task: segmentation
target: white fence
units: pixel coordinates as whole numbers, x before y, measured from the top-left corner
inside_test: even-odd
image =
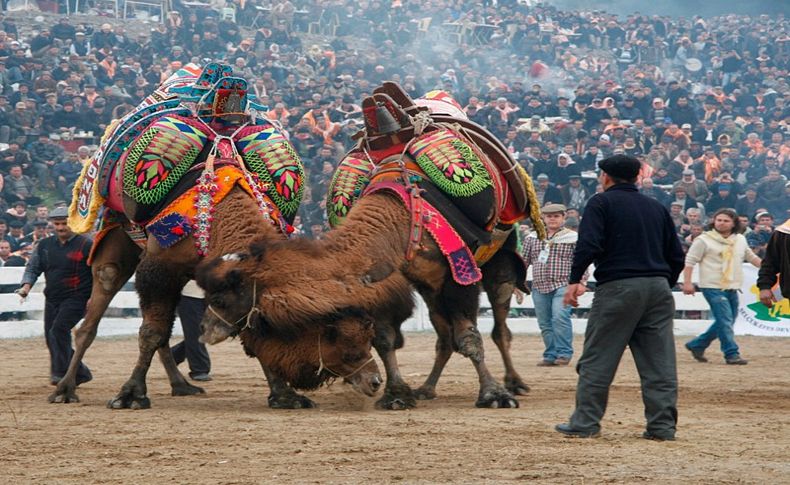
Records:
[[[0,322],[0,338],[19,338],[39,336],[43,331],[41,312],[44,308],[44,297],[42,292],[44,283],[42,276],[24,302],[15,293],[0,293],[0,313],[20,312],[26,315],[22,320]],[[141,322],[139,316],[129,318],[104,318],[99,328],[99,336],[111,336],[136,334]],[[709,307],[700,293],[690,296],[675,291],[674,296],[677,311],[690,312],[707,312]],[[415,311],[411,318],[404,323],[403,329],[407,331],[419,331],[432,330],[426,305],[418,296]],[[116,295],[109,306],[110,310],[138,310],[138,299],[136,293],[128,286]],[[675,319],[676,333],[683,335],[689,335],[701,332],[709,324],[709,320],[689,319]],[[535,318],[531,317],[512,317],[508,319],[508,325],[514,333],[535,333],[539,332]],[[0,269],[0,285],[18,285],[21,280],[24,268],[9,267]],[[481,331],[488,332],[494,326],[490,311],[491,306],[485,294],[481,294],[481,313],[479,324]],[[521,304],[514,297],[511,307],[516,311],[524,310],[528,312],[535,308],[531,296],[526,296]],[[593,292],[588,292],[579,299],[579,310],[589,310],[592,300]],[[575,333],[583,333],[586,326],[586,318],[573,319]],[[175,326],[176,333],[180,331],[180,325]],[[696,271],[693,279],[696,281]]]

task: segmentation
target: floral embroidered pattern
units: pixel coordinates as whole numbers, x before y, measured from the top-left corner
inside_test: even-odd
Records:
[[[481,161],[470,146],[449,130],[438,130],[422,137],[413,144],[409,151],[418,165],[435,185],[452,197],[470,197],[480,193],[485,189],[493,185],[490,175]]]
[[[374,168],[373,163],[365,158],[359,153],[352,153],[342,160],[335,172],[329,186],[327,209],[328,221],[332,227],[338,226],[347,215],[370,181],[369,177]]]

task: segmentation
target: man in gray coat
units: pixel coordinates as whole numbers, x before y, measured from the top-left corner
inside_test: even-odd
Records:
[[[590,198],[582,220],[564,303],[577,306],[577,299],[586,289],[580,282],[584,271],[594,262],[597,285],[587,324],[583,353],[577,364],[578,380],[575,409],[568,422],[554,427],[559,433],[576,437],[594,437],[600,432],[600,422],[606,410],[609,388],[626,346],[630,347],[640,375],[647,426],[643,438],[659,440],[674,440],[677,420],[677,377],[673,329],[674,301],[671,290],[684,267],[684,255],[669,213],[660,203],[639,193],[635,184],[641,165],[637,159],[623,155],[615,155],[599,162],[601,173],[599,180],[605,191]]]

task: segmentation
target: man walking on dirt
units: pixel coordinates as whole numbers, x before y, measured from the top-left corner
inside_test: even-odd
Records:
[[[54,227],[55,234],[40,241],[27,264],[22,280],[22,285],[16,292],[25,299],[41,273],[46,276],[44,321],[46,342],[50,353],[50,383],[55,386],[66,373],[73,353],[71,342],[71,331],[84,315],[92,287],[92,273],[87,261],[93,243],[90,239],[72,232],[67,223],[68,212],[66,207],[54,209],[48,216]],[[92,380],[90,370],[81,362],[77,374],[77,385]]]
[[[719,339],[722,352],[728,365],[747,365],[747,361],[741,357],[735,338],[733,327],[738,314],[739,302],[738,294],[743,285],[742,262],[749,262],[759,268],[761,261],[749,247],[745,237],[741,234],[740,222],[734,209],[722,208],[714,214],[709,230],[695,239],[687,253],[683,290],[684,294],[692,295],[696,292],[691,280],[693,267],[700,264],[699,286],[710,307],[714,320],[713,324],[702,334],[684,345],[698,362],[707,362],[704,352],[715,339]]]
[[[575,437],[592,437],[599,434],[601,420],[606,410],[609,388],[626,346],[630,347],[640,376],[647,424],[643,438],[659,440],[674,440],[677,420],[677,376],[673,329],[674,301],[671,290],[684,267],[684,255],[670,215],[660,203],[639,193],[635,183],[642,164],[632,156],[616,155],[600,161],[600,183],[605,191],[591,198],[584,212],[564,303],[577,306],[577,298],[585,291],[580,281],[589,264],[595,263],[596,290],[588,319],[582,356],[577,365],[578,379],[575,409],[568,422],[555,426],[556,432]]]

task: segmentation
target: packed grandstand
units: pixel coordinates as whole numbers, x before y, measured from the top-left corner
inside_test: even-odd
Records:
[[[570,209],[568,226],[579,223],[587,200],[597,191],[596,162],[611,154],[624,153],[642,160],[641,191],[667,205],[685,246],[700,234],[708,216],[721,207],[734,207],[748,224],[747,239],[758,253],[766,246],[775,222],[786,220],[790,206],[790,140],[788,136],[788,20],[782,16],[724,16],[713,18],[634,15],[618,16],[599,11],[572,11],[505,0],[496,2],[454,1],[232,1],[217,0],[210,3],[173,1],[172,10],[120,4],[124,16],[137,21],[118,21],[106,2],[40,2],[41,10],[59,10],[59,14],[9,11],[0,21],[0,238],[0,265],[21,264],[37,240],[47,234],[46,210],[71,198],[73,184],[111,121],[129,111],[173,72],[187,64],[221,60],[234,66],[234,76],[243,77],[270,119],[282,125],[305,164],[308,188],[295,227],[307,236],[319,236],[326,224],[325,193],[333,171],[362,125],[359,102],[384,80],[397,81],[414,99],[431,90],[446,90],[460,103],[469,118],[491,130],[535,180],[540,203],[562,202]]]

